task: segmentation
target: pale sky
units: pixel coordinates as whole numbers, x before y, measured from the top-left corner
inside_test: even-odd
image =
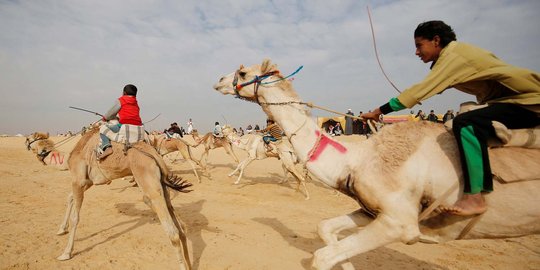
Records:
[[[413,31],[420,22],[437,19],[442,20],[453,27],[459,40],[488,49],[507,63],[540,71],[540,15],[540,1],[501,0],[455,1],[426,0],[394,1],[323,0],[307,1],[266,0],[122,1],[67,0],[5,1],[0,2],[0,134],[28,134],[35,131],[46,131],[54,134],[70,130],[75,132],[97,119],[95,115],[67,108],[72,105],[104,114],[120,95],[125,84],[135,84],[139,90],[138,97],[143,122],[162,115],[145,126],[149,130],[164,130],[174,121],[185,127],[189,118],[193,119],[195,127],[202,131],[210,131],[215,121],[245,127],[249,124],[264,124],[266,117],[257,105],[219,94],[211,87],[221,76],[233,72],[240,64],[249,65],[261,63],[265,57],[276,63],[283,74],[290,74],[300,66],[305,66],[295,77],[293,86],[304,101],[344,112],[350,107],[355,115],[381,105],[398,94],[385,79],[377,65],[366,7],[370,5],[379,53],[385,72],[401,91],[422,80],[429,71],[429,64],[425,64],[414,55]],[[475,98],[451,89],[411,109],[443,113],[448,109],[457,109],[460,103]],[[328,112],[313,110],[314,116],[330,116]]]

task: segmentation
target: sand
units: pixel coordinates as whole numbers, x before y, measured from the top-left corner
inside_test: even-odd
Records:
[[[68,171],[61,171],[53,166],[42,166],[24,145],[24,137],[0,138],[0,265],[0,269],[178,269],[177,257],[156,216],[142,201],[142,194],[125,179],[114,180],[111,185],[95,186],[86,192],[75,242],[73,258],[67,261],[57,261],[67,242],[67,235],[56,235],[64,214],[71,178]],[[187,226],[193,269],[206,270],[228,269],[233,270],[264,269],[309,269],[313,252],[325,245],[316,233],[318,221],[351,212],[357,208],[356,202],[346,196],[338,195],[319,182],[310,181],[307,185],[312,199],[307,201],[296,191],[292,176],[287,184],[277,184],[283,172],[279,160],[273,158],[254,162],[247,168],[242,182],[238,185],[231,184],[236,179],[226,176],[236,167],[233,160],[222,148],[210,151],[209,162],[212,180],[202,177],[202,183],[198,183],[189,165],[184,161],[170,162],[180,155],[173,153],[164,158],[173,171],[193,183],[193,192],[176,196],[172,202],[177,214]],[[540,235],[507,239],[465,240],[433,245],[419,243],[408,246],[398,242],[357,256],[351,260],[356,269],[398,269],[402,270],[431,269],[540,269]],[[59,148],[68,152],[77,138]],[[247,156],[241,149],[234,149],[240,158]],[[194,150],[195,156],[200,158],[201,148]],[[339,138],[343,140],[356,140],[355,136]],[[65,137],[53,137],[57,143]]]

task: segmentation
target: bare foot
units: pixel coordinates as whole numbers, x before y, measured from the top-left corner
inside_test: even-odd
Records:
[[[465,216],[480,214],[484,213],[487,209],[487,206],[483,197],[481,193],[476,194],[464,194],[462,198],[456,202],[453,206],[441,206],[440,209],[445,212],[456,215]]]

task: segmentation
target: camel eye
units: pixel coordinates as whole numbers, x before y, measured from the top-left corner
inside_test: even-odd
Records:
[[[246,76],[246,72],[240,71],[239,74],[240,77],[244,78]]]

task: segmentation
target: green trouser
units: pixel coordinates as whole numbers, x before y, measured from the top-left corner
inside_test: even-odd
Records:
[[[460,114],[453,119],[453,132],[457,142],[460,153],[461,162],[464,178],[464,193],[469,194],[474,194],[493,191],[492,173],[489,161],[487,142],[488,138],[496,138],[495,130],[492,125],[492,121],[497,121],[503,124],[510,129],[515,129],[535,127],[540,124],[540,119],[535,113],[517,105],[512,104],[494,103],[484,108],[475,110]]]
[[[475,135],[474,130],[472,126],[467,126],[462,128],[460,133],[461,139],[462,144],[465,156],[466,165],[469,177],[470,192],[464,192],[470,194],[475,194],[479,193],[483,191],[488,192],[493,190],[492,185],[484,187],[484,176],[485,168],[483,168],[483,161],[481,144]]]

